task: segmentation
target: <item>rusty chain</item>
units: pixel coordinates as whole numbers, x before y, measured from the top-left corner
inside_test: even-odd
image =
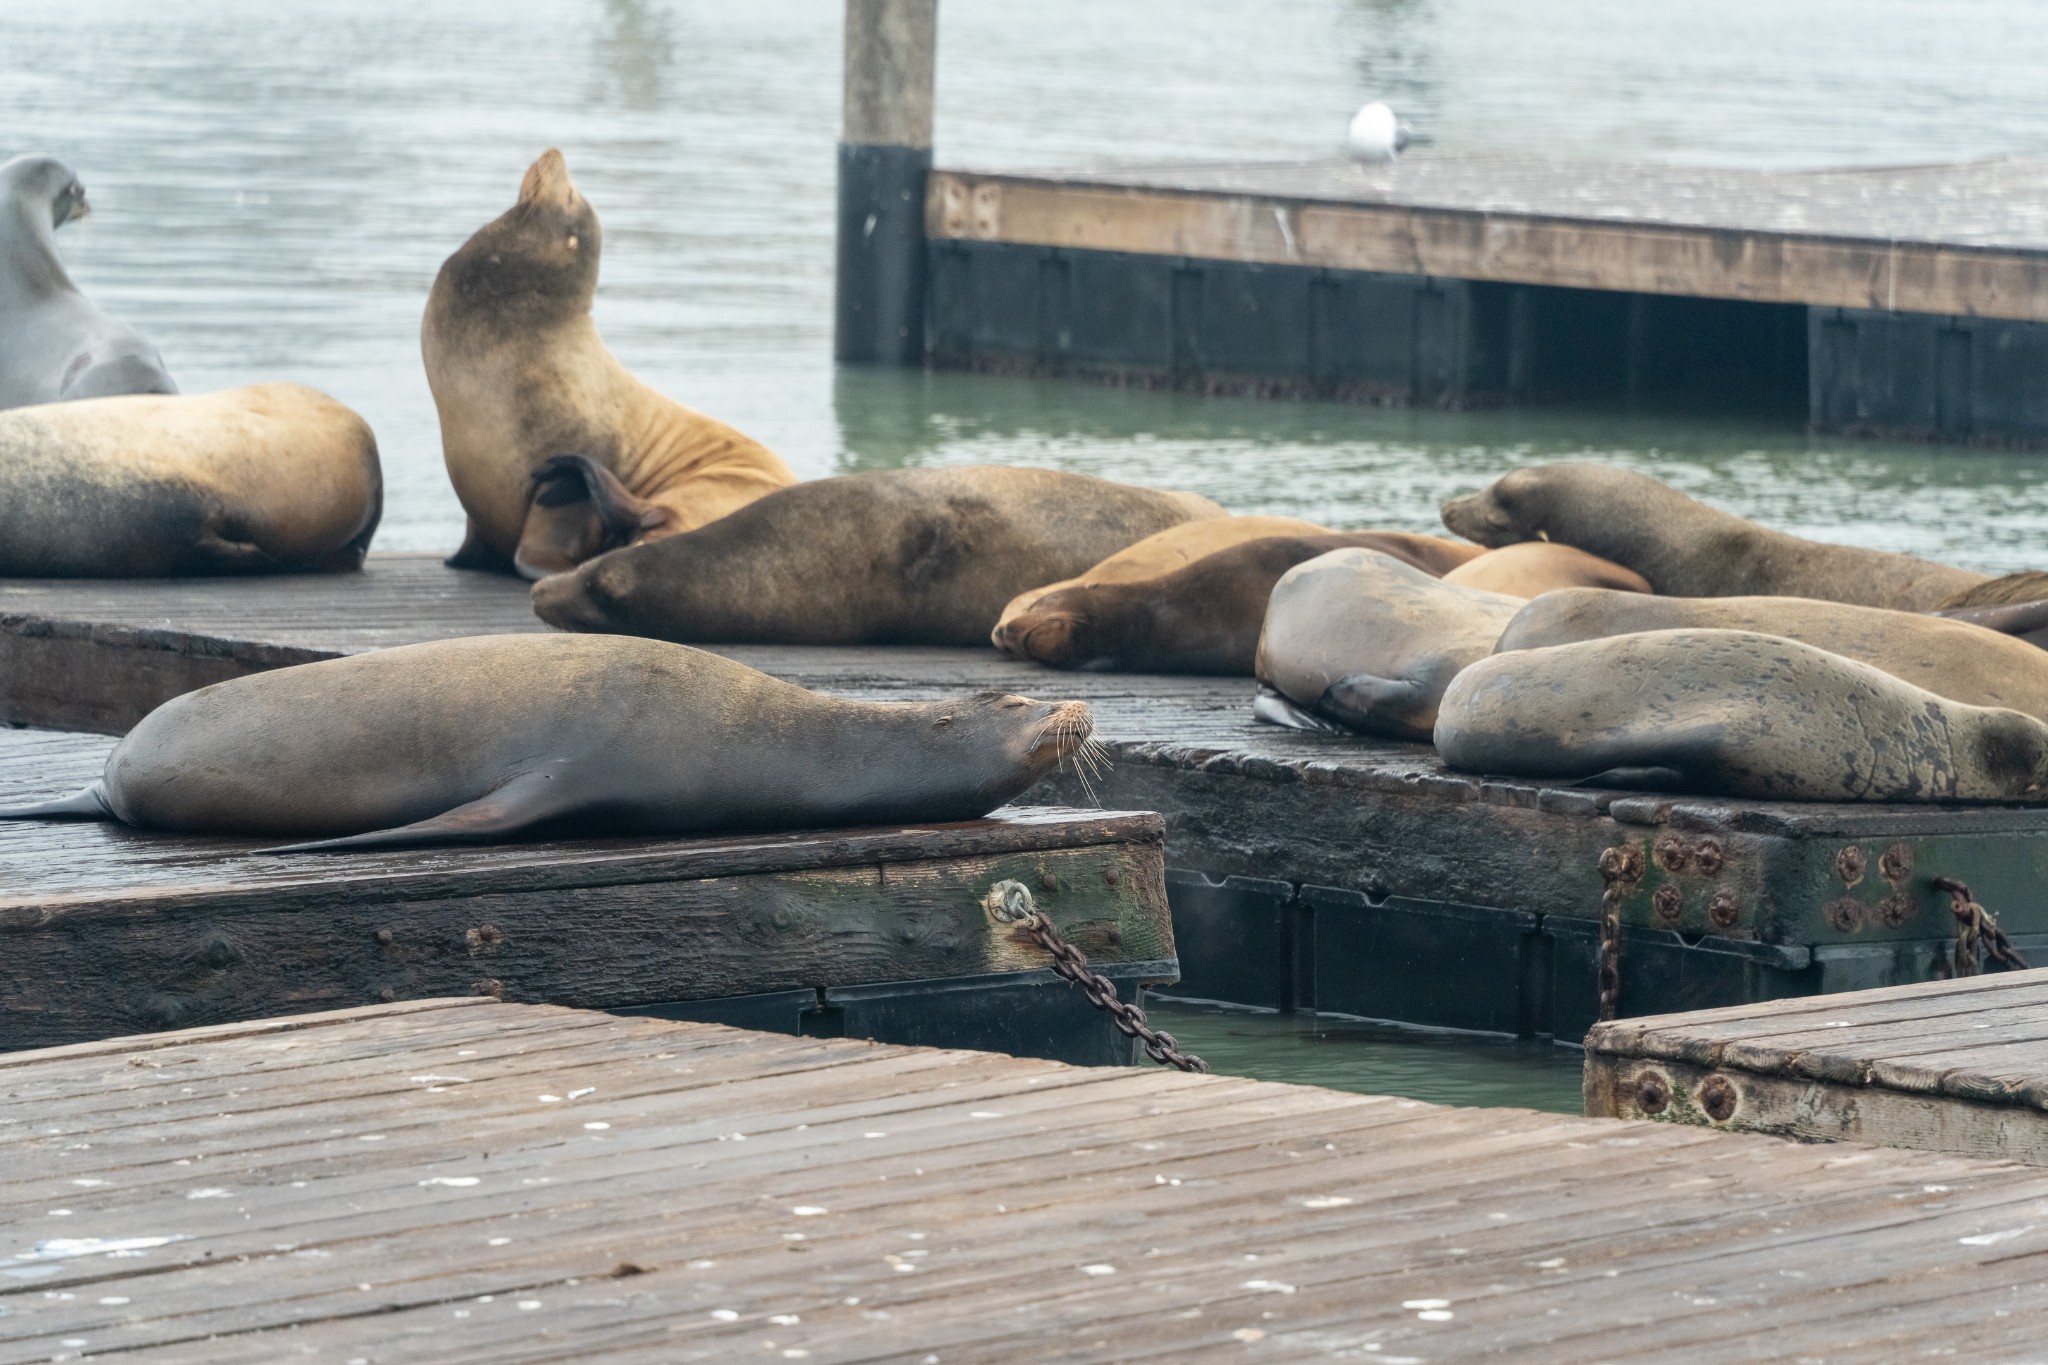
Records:
[[[1625,888],[1640,879],[1643,871],[1641,850],[1629,844],[1608,848],[1601,853],[1598,866],[1604,884],[1599,924],[1599,945],[1596,975],[1597,1001],[1596,1020],[1607,1023],[1616,1018],[1620,991],[1619,963],[1621,934],[1620,907]]]
[[[1172,1034],[1151,1028],[1142,1009],[1119,999],[1114,983],[1092,970],[1085,955],[1062,937],[1046,915],[1038,909],[1029,888],[1011,879],[995,883],[984,900],[984,907],[996,922],[1019,926],[1049,955],[1051,970],[1070,983],[1079,986],[1090,1003],[1109,1014],[1113,1024],[1124,1036],[1138,1039],[1154,1062],[1189,1072],[1209,1072],[1209,1065],[1200,1058],[1182,1052]]]
[[[1959,977],[1981,974],[1985,954],[2008,969],[2026,969],[2029,964],[1985,908],[1977,901],[1968,885],[1958,879],[1937,876],[1930,880],[1933,888],[1950,893],[1952,913],[1957,921],[1957,936],[1953,959],[1954,976]]]

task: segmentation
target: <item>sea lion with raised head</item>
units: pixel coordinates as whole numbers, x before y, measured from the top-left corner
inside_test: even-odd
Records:
[[[1681,789],[1691,793],[1791,800],[1933,802],[2029,802],[2042,800],[2048,776],[2048,724],[2010,709],[1979,707],[1939,697],[1872,666],[1781,637],[1742,631],[1679,628],[1492,655],[1464,670],[1446,689],[1434,737],[1443,761],[1456,770],[1550,780]]]
[[[114,748],[100,779],[72,797],[0,811],[0,818],[104,818],[155,831],[317,840],[291,848],[352,849],[498,841],[532,833],[678,835],[975,819],[1018,795],[1091,742],[1088,706],[987,693],[937,702],[868,702],[826,697],[701,650],[628,637],[533,635],[459,637],[248,675],[182,695],[153,710]]]
[[[2005,707],[2048,721],[2048,653],[2006,635],[1938,616],[1791,597],[1674,598],[1583,588],[1554,591],[1530,602],[1508,623],[1495,649],[1500,653],[1659,630],[1689,628],[1740,630],[1783,637],[1859,661],[1946,698],[1978,706]]]
[[[0,412],[0,575],[126,577],[285,571],[345,571],[359,568],[381,513],[382,481],[375,437],[360,416],[325,394],[296,384],[275,383],[188,396],[131,395],[34,406]]]
[[[1796,596],[1913,611],[1931,610],[1953,595],[1986,580],[1986,575],[1894,553],[1812,541],[1773,530],[1706,505],[1646,475],[1598,464],[1571,462],[1515,469],[1480,492],[1446,502],[1442,510],[1443,523],[1456,534],[1493,548],[1535,539],[1559,542],[1592,553],[1642,575],[1657,594],[1688,597],[1755,595]]]
[[[992,466],[866,472],[807,482],[775,492],[699,530],[610,553],[533,586],[534,609],[546,622],[566,629],[640,634],[687,643],[888,644],[984,645],[1004,605],[1024,588],[1076,575],[1117,550],[1166,527],[1224,513],[1215,504],[1193,494],[1150,490],[1060,471]]]
[[[1443,574],[1445,582],[1527,599],[1565,588],[1598,588],[1645,594],[1653,590],[1640,574],[1569,545],[1532,540],[1485,551]]]
[[[1438,701],[1458,671],[1490,653],[1504,626],[1524,604],[1522,599],[1450,584],[1386,555],[1366,549],[1342,549],[1291,568],[1273,587],[1256,653],[1256,675],[1262,688],[1253,705],[1258,720],[1305,729],[1340,729],[1398,739],[1428,741],[1435,725]]]
[[[1432,577],[1443,567],[1462,562],[1464,546],[1439,538],[1399,532],[1362,531],[1261,537],[1219,549],[1170,572],[1143,579],[1091,582],[1095,569],[1066,587],[1017,599],[1023,606],[998,624],[991,637],[998,648],[1016,658],[1062,668],[1190,674],[1252,675],[1258,641],[1274,584],[1295,565],[1342,548],[1374,549]],[[1191,523],[1185,530],[1214,523]]]
[[[516,205],[477,232],[441,266],[431,292],[420,331],[426,371],[439,414],[445,464],[468,519],[468,533],[451,566],[516,571],[532,579],[567,570],[602,551],[696,529],[797,478],[774,452],[722,422],[667,398],[632,376],[607,349],[590,316],[599,272],[601,233],[597,212],[573,185],[560,152],[549,150],[527,169]]]
[[[52,156],[31,154],[0,162],[0,320],[0,409],[67,400],[127,394],[174,394],[178,391],[154,346],[132,327],[95,306],[74,284],[56,248],[55,231],[90,212],[84,187],[68,166]]]

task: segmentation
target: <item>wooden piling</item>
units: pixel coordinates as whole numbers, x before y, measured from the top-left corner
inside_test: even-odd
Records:
[[[839,195],[835,356],[841,362],[904,365],[922,363],[924,349],[925,181],[931,168],[936,22],[936,0],[846,0],[843,126],[838,165]]]

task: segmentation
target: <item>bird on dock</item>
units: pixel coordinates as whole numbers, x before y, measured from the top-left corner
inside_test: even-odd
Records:
[[[1398,120],[1390,106],[1382,101],[1374,101],[1363,106],[1352,118],[1345,138],[1345,151],[1353,159],[1365,165],[1390,166],[1410,143],[1410,129]]]

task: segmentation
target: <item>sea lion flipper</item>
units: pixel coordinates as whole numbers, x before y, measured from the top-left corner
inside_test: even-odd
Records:
[[[1304,709],[1274,689],[1262,686],[1255,695],[1253,706],[1253,717],[1260,722],[1306,731],[1326,733],[1345,733],[1341,727]]]
[[[460,547],[443,562],[449,568],[508,574],[517,574],[517,569],[511,559],[491,545],[479,531],[473,518],[466,520],[465,537]]]
[[[607,467],[584,455],[560,455],[547,460],[533,474],[534,491],[513,561],[523,575],[534,579],[564,572],[595,555],[630,544],[673,520],[667,509],[634,495]]]
[[[0,808],[0,820],[79,820],[112,821],[116,818],[106,803],[104,781],[97,780],[70,796],[33,804]]]
[[[2048,627],[2048,599],[2015,603],[1956,607],[1938,610],[1932,615],[1964,622],[2009,635],[2027,637]]]
[[[350,836],[267,848],[255,851],[267,854],[338,851],[502,841],[569,812],[576,803],[568,793],[569,784],[546,773],[530,772],[519,775],[486,796],[412,824]]]
[[[1317,704],[1319,711],[1353,730],[1382,735],[1406,734],[1417,730],[1426,738],[1428,729],[1415,723],[1419,717],[1433,723],[1435,707],[1426,687],[1413,679],[1390,678],[1364,673],[1345,676],[1330,684]]]

